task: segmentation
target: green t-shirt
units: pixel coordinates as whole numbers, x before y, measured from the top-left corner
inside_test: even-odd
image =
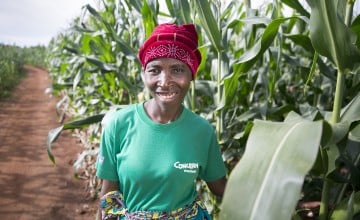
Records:
[[[185,108],[177,120],[171,123],[165,124],[156,123],[148,117],[142,103],[129,106],[112,114],[103,129],[100,146],[100,150],[97,163],[97,177],[112,181],[119,181],[119,190],[123,194],[125,204],[130,211],[148,210],[161,211],[172,211],[191,203],[197,197],[196,186],[196,179],[200,178],[206,181],[213,181],[225,176],[226,171],[215,135],[214,130],[209,122]]]

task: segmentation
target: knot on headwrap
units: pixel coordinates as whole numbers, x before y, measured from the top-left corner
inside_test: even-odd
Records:
[[[161,24],[156,27],[155,28],[150,36],[140,48],[139,51],[139,58],[144,69],[149,61],[159,58],[173,58],[181,61],[188,65],[192,73],[193,78],[194,78],[201,60],[201,55],[198,49],[198,36],[194,24],[188,24],[180,25],[165,23],[166,24]]]

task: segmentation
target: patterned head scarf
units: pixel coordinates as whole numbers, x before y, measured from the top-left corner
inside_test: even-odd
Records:
[[[201,55],[198,49],[198,38],[196,30],[194,24],[186,24],[177,26],[176,24],[165,23],[159,25],[155,28],[150,36],[140,48],[139,51],[139,58],[143,67],[146,68],[147,63],[154,59],[166,57],[169,58],[173,58],[181,61],[188,65],[192,73],[194,79],[198,68],[198,67],[201,62]]]

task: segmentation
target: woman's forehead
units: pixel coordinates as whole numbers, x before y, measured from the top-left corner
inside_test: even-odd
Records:
[[[171,58],[158,58],[153,60],[149,62],[148,62],[147,66],[160,66],[165,65],[169,66],[167,65],[174,66],[188,66],[185,63],[179,60]]]

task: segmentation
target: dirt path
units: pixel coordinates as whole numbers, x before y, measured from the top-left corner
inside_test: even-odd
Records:
[[[53,145],[53,152],[58,165],[53,166],[48,158],[46,150],[46,140],[48,131],[53,128],[59,126],[55,110],[56,98],[47,96],[44,92],[51,83],[46,71],[32,67],[27,66],[27,76],[16,89],[13,96],[10,100],[0,102],[0,219],[5,220],[81,220],[88,220],[95,219],[95,202],[86,198],[85,182],[81,180],[74,180],[72,164],[81,150],[81,146],[79,146],[69,133],[62,134]]]

